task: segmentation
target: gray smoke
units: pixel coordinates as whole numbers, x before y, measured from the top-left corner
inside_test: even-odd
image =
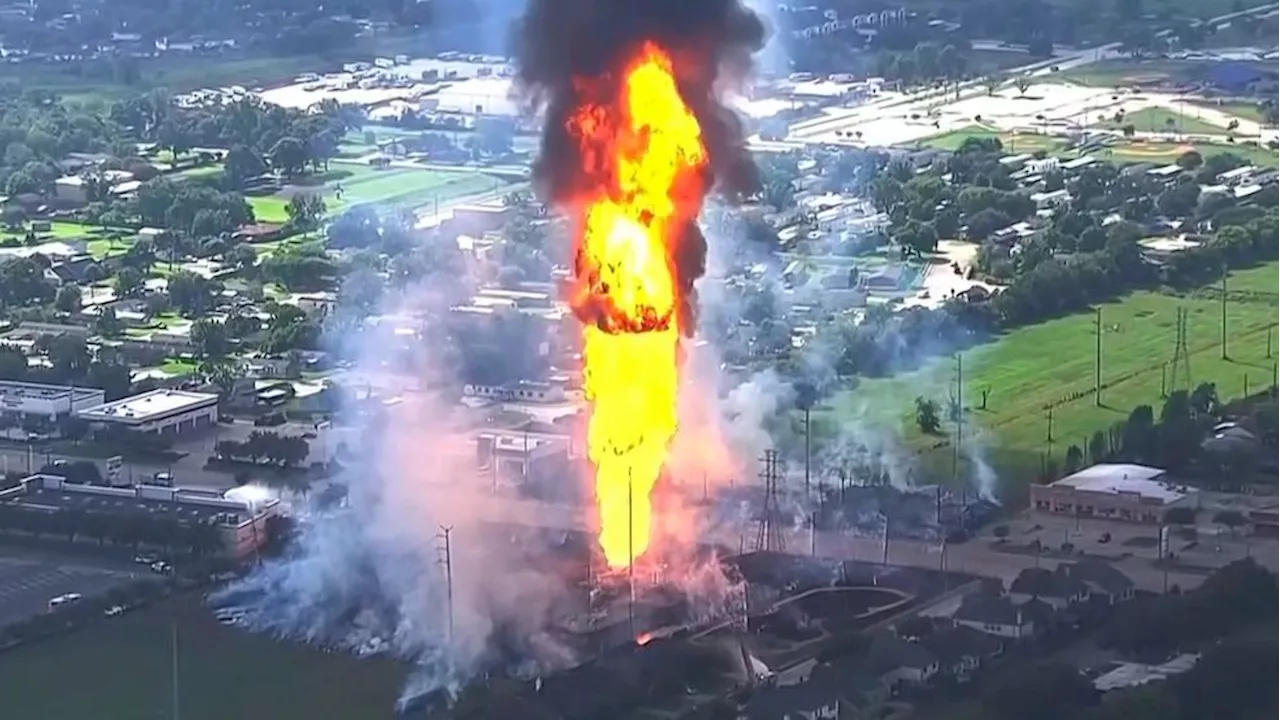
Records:
[[[355,367],[344,374],[347,386],[381,395],[366,402],[356,397],[341,414],[346,447],[345,469],[333,482],[346,493],[338,504],[318,488],[292,505],[300,530],[289,555],[267,562],[209,599],[224,617],[254,631],[361,655],[388,654],[405,660],[412,666],[401,703],[440,689],[455,691],[482,669],[518,666],[528,673],[571,664],[574,654],[547,634],[569,592],[561,576],[541,569],[529,557],[556,544],[556,533],[512,531],[510,522],[527,518],[518,502],[492,497],[491,478],[477,475],[471,428],[476,420],[450,393],[458,386],[450,356],[442,355],[443,318],[463,288],[444,292],[442,279],[430,275],[421,282],[385,292],[380,309],[384,315],[341,324],[343,334],[330,338],[336,353],[356,357]],[[444,561],[444,531],[449,530],[452,595]],[[423,244],[448,242],[445,238],[427,237]]]

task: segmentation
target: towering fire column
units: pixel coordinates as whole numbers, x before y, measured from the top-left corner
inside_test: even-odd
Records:
[[[704,198],[715,181],[731,200],[754,192],[758,182],[736,116],[719,101],[722,70],[739,77],[749,70],[751,54],[763,46],[766,31],[758,18],[735,0],[528,0],[518,31],[518,81],[528,100],[545,111],[542,145],[533,176],[541,194],[575,222],[575,285],[570,301],[583,328],[585,390],[590,406],[587,449],[594,465],[602,548],[611,568],[626,568],[652,546],[652,491],[662,471],[677,425],[680,338],[692,334],[696,303],[693,284],[704,273],[706,244],[695,222]]]
[[[625,567],[649,548],[651,523],[650,494],[662,470],[677,423],[679,320],[679,289],[673,264],[682,230],[695,218],[706,190],[702,169],[707,160],[699,125],[677,90],[670,56],[656,44],[644,43],[618,73],[579,81],[592,101],[581,105],[570,121],[570,134],[578,141],[585,172],[602,180],[579,204],[574,309],[584,324],[584,386],[590,409],[587,450],[596,470],[595,486],[601,525],[600,544],[610,567]]]

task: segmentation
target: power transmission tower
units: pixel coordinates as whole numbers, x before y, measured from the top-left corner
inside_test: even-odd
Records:
[[[1175,348],[1171,366],[1172,375],[1171,390],[1182,389],[1190,390],[1191,384],[1191,379],[1187,338],[1188,313],[1185,308],[1177,308],[1177,314]]]
[[[441,556],[439,561],[445,570],[446,586],[447,620],[447,640],[452,646],[454,630],[453,586],[452,577],[451,537],[452,526],[442,526],[438,537],[440,542],[439,552]]]
[[[765,493],[763,511],[758,519],[755,547],[756,551],[785,552],[785,542],[782,533],[778,492],[778,460],[776,450],[766,450],[762,459],[764,464],[760,477],[765,483]]]

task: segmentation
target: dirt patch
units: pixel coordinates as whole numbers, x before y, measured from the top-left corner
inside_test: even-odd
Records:
[[[1195,149],[1194,146],[1185,144],[1177,145],[1164,144],[1157,146],[1150,146],[1139,143],[1130,143],[1122,147],[1125,155],[1137,156],[1166,157],[1173,155],[1180,155]],[[1121,147],[1115,147],[1118,151]]]

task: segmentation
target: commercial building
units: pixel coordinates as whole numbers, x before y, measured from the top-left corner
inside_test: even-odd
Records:
[[[29,417],[53,421],[76,413],[80,410],[100,405],[104,402],[104,392],[97,388],[8,381],[0,381],[0,414],[18,416],[20,420]]]
[[[81,516],[128,516],[142,518],[163,516],[191,524],[212,524],[217,528],[221,542],[221,554],[228,557],[246,557],[268,539],[266,520],[276,513],[279,501],[273,498],[257,498],[252,501],[222,496],[215,492],[149,485],[119,488],[72,484],[55,475],[36,474],[25,479],[17,486],[0,492],[0,506],[8,505],[32,511],[56,514],[73,512]]]
[[[1135,464],[1097,464],[1048,485],[1031,485],[1031,504],[1035,511],[1086,518],[1099,518],[1159,525],[1165,511],[1172,507],[1197,505],[1198,494],[1194,489],[1169,481],[1165,470]]]
[[[571,443],[568,438],[554,435],[506,430],[480,431],[475,436],[477,465],[480,470],[493,473],[495,478],[524,480],[562,473],[569,461],[571,452]]]
[[[126,428],[140,432],[167,434],[179,434],[211,426],[218,420],[218,396],[214,394],[172,390],[155,390],[108,403],[103,403],[78,411],[77,416],[95,425]]]

